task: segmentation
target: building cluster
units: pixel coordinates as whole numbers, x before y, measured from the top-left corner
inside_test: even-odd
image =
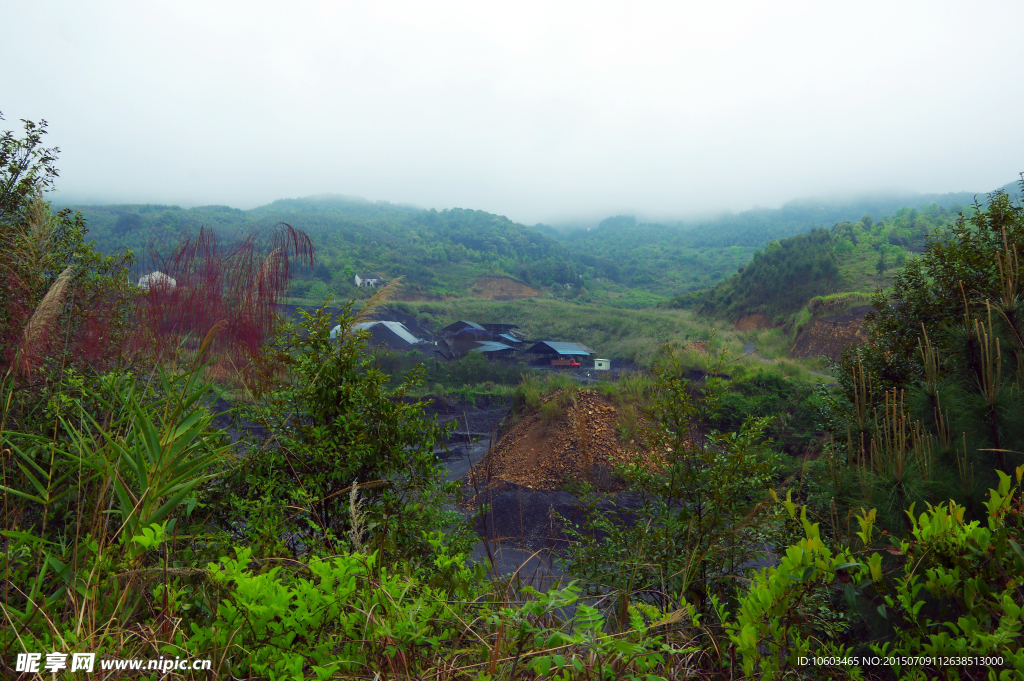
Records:
[[[416,334],[400,321],[379,320],[360,323],[355,328],[369,332],[372,344],[400,351],[419,351],[429,357],[448,360],[458,359],[473,353],[480,353],[490,359],[518,360],[534,365],[590,368],[600,370],[610,369],[610,360],[595,357],[595,352],[584,344],[546,339],[529,340],[520,333],[517,325],[496,323],[484,324],[461,320],[447,326],[437,334]]]

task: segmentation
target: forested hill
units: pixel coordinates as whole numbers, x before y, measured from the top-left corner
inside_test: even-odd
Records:
[[[226,240],[251,227],[269,227],[281,221],[307,232],[316,244],[320,263],[313,272],[301,273],[298,287],[319,283],[317,295],[329,293],[342,294],[356,271],[378,272],[389,278],[404,275],[412,290],[434,295],[457,295],[465,292],[472,280],[483,274],[512,275],[534,285],[578,283],[580,276],[566,246],[545,235],[503,217],[477,210],[453,209],[438,211],[337,196],[321,196],[298,199],[285,199],[247,211],[221,206],[207,206],[188,209],[163,205],[69,206],[85,214],[90,236],[105,253],[128,247],[144,260],[154,243],[160,248],[176,241],[181,235],[205,226],[215,228]],[[143,262],[140,270],[152,264]]]
[[[962,207],[944,208],[934,204],[924,209],[902,208],[892,216],[876,221],[867,215],[857,222],[843,221],[825,229],[769,242],[766,248],[755,253],[750,263],[712,289],[686,293],[674,299],[674,306],[695,308],[702,313],[734,319],[744,315],[759,313],[778,321],[796,313],[815,297],[854,293],[865,299],[877,288],[887,286],[909,258],[926,247],[928,237],[954,224]]]
[[[713,287],[749,263],[756,250],[773,241],[863,217],[896,215],[900,232],[885,244],[915,250],[911,238],[923,238],[914,221],[941,214],[955,214],[974,199],[973,193],[873,198],[843,203],[796,201],[774,210],[754,210],[720,218],[698,225],[638,224],[634,217],[612,217],[591,230],[559,231],[544,225],[529,227],[484,211],[457,208],[440,211],[334,195],[279,200],[248,211],[216,205],[185,209],[166,205],[68,206],[85,213],[90,236],[105,253],[128,247],[140,258],[136,269],[149,271],[153,264],[147,258],[154,244],[165,251],[185,233],[195,233],[200,226],[213,227],[227,240],[247,228],[286,222],[309,233],[316,244],[320,262],[314,270],[298,273],[295,295],[322,298],[329,293],[349,297],[352,277],[356,271],[378,272],[387,278],[405,275],[411,294],[433,296],[465,295],[481,275],[511,276],[534,287],[573,284],[573,297],[627,307],[648,307],[683,293]],[[931,200],[928,207],[898,209]],[[562,285],[554,292],[569,295]]]
[[[604,220],[596,227],[546,231],[571,249],[573,259],[582,266],[629,286],[643,288],[666,296],[713,286],[747,263],[756,249],[765,247],[771,241],[806,233],[818,228],[830,228],[837,223],[856,221],[867,215],[877,218],[908,210],[929,213],[944,209],[954,214],[986,195],[960,192],[943,194],[899,194],[868,196],[842,201],[812,200],[792,201],[777,209],[755,209],[699,222],[678,222],[669,224],[639,223],[633,216],[615,216]],[[1011,194],[1019,193],[1020,187],[1012,182],[1001,189]]]

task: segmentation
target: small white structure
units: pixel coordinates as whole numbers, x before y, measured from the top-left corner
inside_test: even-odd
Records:
[[[354,282],[357,287],[374,287],[383,286],[386,282],[380,275],[371,273],[356,273],[354,277]]]
[[[594,370],[610,370],[610,359],[600,359],[596,358],[594,361]]]
[[[141,277],[138,282],[138,286],[146,292],[152,288],[160,288],[172,290],[176,287],[176,280],[172,277],[159,271],[155,271]]]

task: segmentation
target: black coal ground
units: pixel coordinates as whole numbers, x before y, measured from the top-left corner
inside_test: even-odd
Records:
[[[565,491],[533,489],[501,481],[481,489],[463,485],[462,499],[473,499],[473,504],[453,506],[469,520],[475,519],[475,529],[480,541],[471,549],[470,560],[483,563],[498,576],[516,574],[540,589],[569,578],[560,563],[559,555],[563,554],[571,537],[564,524],[583,525],[579,499]],[[465,480],[470,469],[486,455],[510,410],[508,400],[479,398],[473,403],[463,400],[436,399],[427,409],[428,415],[442,423],[456,421],[447,441],[435,450],[449,481]],[[227,411],[233,405],[219,398],[209,406],[216,415],[213,426],[226,429],[234,444],[240,439],[259,440],[265,433],[261,425],[243,419],[233,421]],[[632,523],[640,506],[640,498],[628,493],[618,493],[614,498],[607,496],[600,502],[603,509],[616,512],[622,522]],[[486,508],[486,514],[476,513],[478,508]]]
[[[473,502],[458,509],[469,519],[475,517],[475,528],[480,541],[473,548],[471,559],[486,564],[499,575],[517,574],[541,587],[568,577],[558,561],[571,538],[565,524],[583,525],[579,499],[565,491],[535,489],[500,481],[482,489],[463,484],[462,497]],[[508,401],[481,398],[472,404],[465,401],[439,399],[427,410],[440,422],[456,421],[455,429],[445,447],[437,449],[449,481],[460,480],[465,482],[468,471],[486,455],[510,410]],[[602,509],[615,511],[623,522],[631,523],[641,503],[636,496],[620,492],[613,501],[609,496],[601,502]],[[476,513],[483,507],[485,514]]]

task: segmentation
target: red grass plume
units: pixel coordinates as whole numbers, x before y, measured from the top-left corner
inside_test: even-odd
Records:
[[[215,341],[214,353],[243,371],[260,353],[274,329],[276,304],[287,287],[294,265],[313,265],[314,247],[309,236],[285,223],[279,223],[271,231],[252,229],[224,246],[213,230],[203,227],[195,237],[188,237],[166,257],[153,256],[159,270],[175,281],[154,278],[147,293],[140,297],[140,327],[148,346],[155,349],[159,358],[167,359],[175,355],[179,349],[195,347],[211,328],[222,321],[226,323]]]

